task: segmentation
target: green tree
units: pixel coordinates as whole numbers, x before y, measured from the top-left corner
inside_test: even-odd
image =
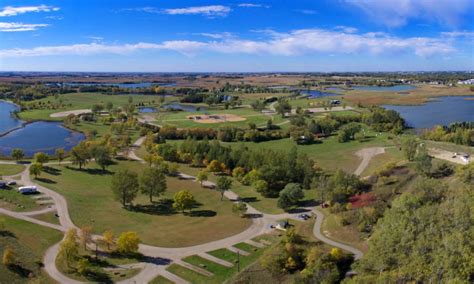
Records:
[[[424,146],[420,146],[415,157],[416,167],[417,172],[425,176],[429,176],[431,172],[432,164],[432,158],[428,153],[425,147]]]
[[[102,236],[103,242],[107,245],[107,249],[110,251],[111,246],[115,244],[114,239],[114,235],[112,231],[108,230],[105,230]]]
[[[291,113],[292,108],[288,101],[282,100],[280,100],[276,106],[275,107],[276,112],[282,116],[283,117],[284,117],[286,113]]]
[[[117,250],[119,253],[126,254],[130,254],[138,252],[139,247],[140,239],[137,233],[132,231],[128,231],[130,232],[125,232],[121,233],[117,241]]]
[[[83,141],[79,143],[79,144],[72,148],[71,153],[70,151],[72,163],[74,165],[78,165],[80,169],[88,163],[91,157],[89,149],[87,145],[84,141]]]
[[[42,165],[49,162],[49,156],[45,153],[41,152],[37,152],[36,154],[35,152],[34,158],[35,162],[40,163]]]
[[[290,183],[286,185],[284,189],[280,192],[278,202],[278,207],[283,209],[286,210],[295,205],[302,199],[304,198],[304,194],[300,185],[295,183]]]
[[[86,275],[90,273],[93,267],[91,262],[86,258],[81,258],[77,263],[77,272],[82,275]]]
[[[217,185],[217,189],[220,191],[221,195],[221,201],[223,200],[224,194],[228,189],[229,191],[232,185],[232,179],[229,178],[224,176],[219,176],[221,177],[218,177],[216,185]]]
[[[59,148],[55,150],[55,154],[59,162],[59,164],[64,160],[65,156],[65,150],[63,148]]]
[[[2,262],[4,266],[9,267],[15,264],[16,264],[16,258],[14,250],[10,247],[6,247],[3,253]]]
[[[402,143],[402,148],[405,156],[407,160],[412,161],[414,161],[415,157],[417,151],[418,143],[415,137],[414,136],[410,136],[406,138],[405,138]]]
[[[14,160],[19,161],[24,158],[25,155],[22,149],[18,148],[14,148],[16,149],[13,149],[11,155]]]
[[[232,211],[237,214],[241,217],[244,217],[248,209],[247,205],[243,202],[238,202],[233,204]]]
[[[105,171],[106,167],[112,164],[112,159],[109,147],[101,145],[97,146],[96,146],[91,149],[91,157],[94,158],[95,162],[102,168],[102,171]]]
[[[196,203],[194,197],[189,190],[181,190],[174,195],[174,199],[173,208],[177,210],[179,210],[183,212],[188,209],[191,210],[195,204]]]
[[[164,174],[162,169],[158,168],[146,168],[142,174],[139,180],[139,185],[140,189],[143,194],[147,194],[151,203],[153,202],[153,197],[158,197],[166,191],[167,187],[166,178]]]
[[[197,175],[196,178],[197,181],[200,182],[201,187],[203,186],[203,182],[207,181],[208,179],[208,172],[205,170],[200,170]]]
[[[139,188],[138,177],[136,173],[131,171],[127,169],[123,169],[116,172],[112,179],[111,187],[116,199],[120,201],[125,208],[130,203],[136,198]]]
[[[30,164],[29,171],[30,175],[34,175],[35,177],[36,178],[41,175],[41,173],[43,169],[42,164],[36,162],[31,165]]]

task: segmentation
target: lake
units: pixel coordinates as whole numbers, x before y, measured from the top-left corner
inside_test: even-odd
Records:
[[[0,134],[4,133],[10,130],[21,126],[23,122],[19,120],[14,116],[14,112],[19,110],[19,107],[17,105],[4,101],[0,101]]]
[[[4,101],[0,101],[0,117],[1,121],[0,132],[0,154],[6,156],[10,156],[13,149],[20,148],[25,152],[26,156],[32,156],[37,152],[44,152],[52,156],[57,148],[63,148],[69,150],[86,138],[82,133],[70,130],[64,127],[61,122],[53,122],[39,121],[26,124],[24,126],[22,121],[11,115],[12,111],[18,110],[18,107],[10,103]]]
[[[351,88],[355,90],[373,91],[392,92],[403,92],[410,91],[416,89],[416,86],[410,85],[395,85],[393,86],[352,86]]]
[[[300,91],[302,95],[307,95],[309,99],[310,98],[317,98],[324,97],[342,95],[340,94],[328,92],[323,92],[316,90],[302,90]]]
[[[167,104],[162,106],[162,108],[169,110],[176,110],[189,112],[206,111],[207,111],[207,107],[189,105],[187,104],[183,104],[172,102],[174,103]]]
[[[153,113],[157,112],[157,109],[154,107],[139,107],[138,110],[139,113]]]
[[[474,96],[463,97],[459,96],[452,96],[448,97],[439,97],[426,103],[427,104],[412,106],[384,105],[383,107],[399,112],[406,121],[408,126],[419,129],[430,128],[436,125],[447,125],[454,122],[467,121],[474,121]],[[466,98],[470,98],[470,100],[466,100]]]

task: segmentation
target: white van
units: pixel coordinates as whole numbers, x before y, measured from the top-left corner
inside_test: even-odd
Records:
[[[19,187],[17,191],[22,194],[29,194],[38,192],[36,186],[22,186],[24,187]]]

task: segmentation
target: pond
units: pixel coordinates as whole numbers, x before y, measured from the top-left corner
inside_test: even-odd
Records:
[[[52,122],[40,121],[24,124],[24,122],[11,115],[11,111],[17,110],[18,107],[8,102],[0,101],[0,117],[1,121],[0,140],[0,154],[6,156],[10,156],[12,149],[19,148],[24,151],[26,156],[32,156],[37,152],[44,152],[52,156],[57,148],[63,148],[67,151],[76,145],[86,137],[81,133],[70,130],[66,128],[59,122]],[[15,106],[12,109],[11,105]]]
[[[340,95],[340,94],[328,92],[323,92],[316,90],[300,90],[301,94],[306,96],[311,99],[316,98],[332,96],[335,96]]]
[[[155,107],[139,107],[138,110],[139,113],[154,113],[158,111]]]
[[[0,101],[0,134],[4,133],[11,130],[12,129],[20,127],[22,125],[22,121],[19,120],[15,117],[14,112],[19,110],[19,107],[17,105],[4,101]]]
[[[399,112],[406,121],[409,126],[417,129],[430,128],[436,125],[447,125],[454,122],[469,121],[474,121],[474,96],[465,97],[457,96],[451,96],[447,97],[439,97],[430,101],[426,104],[413,106],[385,105],[383,107]]]
[[[410,91],[416,89],[416,86],[410,85],[395,85],[393,86],[352,86],[351,88],[355,90],[372,91],[392,92],[403,92]]]
[[[206,111],[207,109],[206,107],[190,105],[188,104],[182,104],[174,102],[162,106],[162,108],[169,110],[174,110],[190,112]]]

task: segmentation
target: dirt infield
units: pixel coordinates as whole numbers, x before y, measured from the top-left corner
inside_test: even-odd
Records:
[[[210,124],[214,123],[233,122],[245,121],[247,119],[244,117],[232,114],[214,114],[212,115],[193,115],[187,116],[187,119],[193,120],[198,123]]]

